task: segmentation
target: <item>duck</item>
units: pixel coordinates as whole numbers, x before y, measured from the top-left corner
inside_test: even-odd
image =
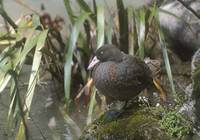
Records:
[[[94,81],[94,84],[98,91],[106,97],[106,101],[112,102],[113,101],[117,100],[122,101],[127,101],[138,96],[144,89],[148,88],[148,86],[152,85],[153,80],[151,71],[147,64],[138,57],[126,54],[118,49],[115,45],[110,44],[106,44],[97,49],[96,51],[93,58],[88,67],[88,70],[90,70],[92,74],[92,77]]]

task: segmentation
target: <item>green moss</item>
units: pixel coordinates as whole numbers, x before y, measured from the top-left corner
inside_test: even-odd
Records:
[[[180,138],[185,135],[189,133],[191,129],[190,125],[186,125],[187,123],[186,119],[182,116],[182,114],[172,111],[173,112],[169,112],[165,114],[160,122],[162,128],[166,130],[166,131],[169,135],[174,136]]]
[[[200,64],[199,64],[192,75],[193,83],[193,98],[199,98],[199,94],[198,94],[200,90]]]
[[[163,112],[163,109],[159,108],[150,108],[152,109],[147,108],[147,109],[140,110],[132,114],[131,116],[111,121],[101,125],[98,130],[97,135],[98,139],[101,139],[107,137],[115,139],[116,138],[121,139],[119,138],[126,139],[141,138],[145,137],[143,131],[147,132],[147,135],[151,135],[152,137],[152,133],[154,133],[159,126],[158,120],[161,113],[162,110]]]
[[[109,123],[102,125],[100,129],[99,128],[98,137],[101,138],[109,135],[109,137],[116,137],[127,138],[127,139],[135,134],[138,128],[143,124],[154,121],[152,120],[150,120],[144,117],[143,115],[139,114],[135,114],[135,115],[128,118],[121,119],[113,121]]]
[[[107,116],[105,114],[100,117],[97,121],[93,122],[84,132],[81,139],[86,140],[90,139],[99,140],[121,139],[128,140],[144,140],[148,139],[157,140],[174,140],[181,137],[186,134],[189,130],[189,128],[184,128],[187,127],[183,125],[184,120],[183,119],[179,114],[174,114],[170,112],[171,113],[164,114],[164,112],[169,112],[169,111],[161,107],[148,107],[144,108],[141,108],[137,110],[127,110],[117,118],[107,120],[105,116]]]

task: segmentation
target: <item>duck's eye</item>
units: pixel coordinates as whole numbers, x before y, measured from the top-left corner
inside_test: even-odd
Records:
[[[101,56],[104,52],[102,51],[100,52]]]

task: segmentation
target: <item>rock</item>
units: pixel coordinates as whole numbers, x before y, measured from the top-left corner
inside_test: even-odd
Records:
[[[185,7],[178,1],[171,1],[166,4],[160,7],[159,18],[161,27],[163,27],[165,35],[166,35],[171,47],[172,47],[175,52],[179,55],[182,60],[189,60],[194,53],[200,46],[200,19],[193,13]],[[184,3],[191,8],[200,16],[200,1],[194,0],[185,0]]]
[[[167,116],[162,113],[164,112],[163,108],[154,107],[151,108],[141,108],[137,110],[133,111],[127,111],[127,110],[119,117],[116,119],[115,117],[113,120],[105,121],[106,120],[104,115],[102,116],[97,120],[86,128],[83,133],[80,139],[81,140],[125,140],[123,139],[130,140],[173,140],[177,139],[178,134],[182,140],[183,136],[187,133],[184,132],[189,132],[189,127],[184,127],[185,123],[181,124],[182,122],[182,118],[180,114],[178,115],[171,116],[172,113]],[[166,116],[165,118],[162,116]],[[161,119],[164,118],[163,120]]]
[[[194,134],[198,135],[194,137],[196,137],[200,138],[200,122],[199,124],[200,118],[200,93],[199,95],[200,91],[200,49],[198,49],[195,53],[192,58],[191,67],[191,75],[192,83],[188,85],[186,89],[185,88],[185,92],[187,95],[187,100],[178,111],[186,115],[191,122],[193,123],[194,127]]]
[[[194,106],[195,110],[195,114],[196,116],[195,121],[198,128],[199,126],[199,131],[200,129],[200,121],[199,123],[200,119],[200,49],[197,51],[196,51],[195,55],[193,57],[191,66],[192,68],[192,86],[193,90],[192,93],[192,97],[195,102]]]

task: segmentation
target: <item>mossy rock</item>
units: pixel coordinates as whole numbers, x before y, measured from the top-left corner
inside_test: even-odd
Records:
[[[127,112],[116,119],[116,118],[112,120],[108,121],[104,119],[105,115],[104,115],[97,120],[86,128],[83,133],[83,134],[80,139],[83,140],[174,140],[178,138],[172,136],[165,130],[161,127],[160,122],[162,118],[161,116],[163,115],[163,110],[160,108],[144,108],[136,111],[131,114],[127,115]]]
[[[192,87],[193,85],[192,97],[195,101],[194,108],[195,108],[195,112],[194,110],[196,116],[195,121],[195,123],[196,127],[200,128],[200,121],[199,123],[200,119],[200,49],[198,49],[194,55],[192,61],[191,70],[192,68]]]

